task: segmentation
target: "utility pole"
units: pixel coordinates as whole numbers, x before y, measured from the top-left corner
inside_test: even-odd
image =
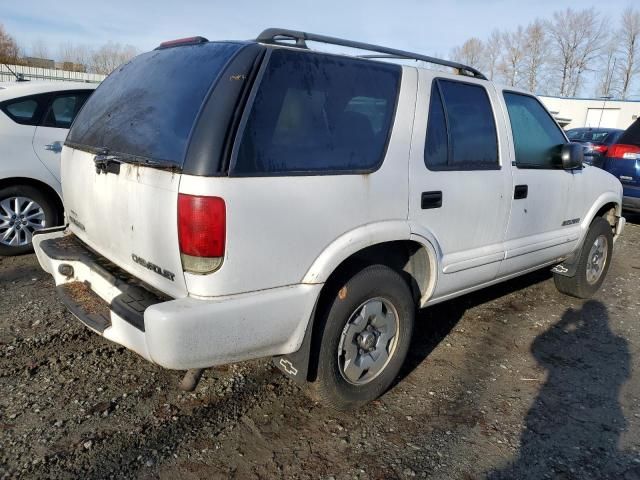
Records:
[[[613,67],[611,69],[608,73],[608,77],[605,84],[605,94],[601,97],[603,100],[603,104],[600,115],[598,124],[598,128],[600,128],[601,123],[603,115],[607,100],[609,100],[613,98],[611,94],[610,95],[611,84],[616,65],[617,57],[614,57],[613,63]]]

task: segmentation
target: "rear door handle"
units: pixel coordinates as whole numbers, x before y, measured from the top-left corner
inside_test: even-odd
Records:
[[[522,199],[527,198],[528,194],[528,185],[516,185],[514,191],[514,199]]]
[[[421,208],[424,209],[440,208],[442,205],[442,191],[431,191],[429,192],[423,192],[421,196]]]

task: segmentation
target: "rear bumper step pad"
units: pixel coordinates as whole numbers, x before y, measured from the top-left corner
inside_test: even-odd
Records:
[[[149,306],[171,300],[171,298],[153,291],[140,283],[137,279],[89,248],[73,235],[67,235],[63,237],[48,239],[40,243],[40,247],[46,255],[55,260],[73,262],[81,262],[99,275],[122,292],[112,300],[110,304],[104,300],[91,289],[91,285],[87,282],[76,281],[63,284],[55,288],[57,292],[63,302],[72,313],[91,328],[101,333],[111,325],[110,312],[114,313],[139,330],[145,332],[144,317],[144,312]]]

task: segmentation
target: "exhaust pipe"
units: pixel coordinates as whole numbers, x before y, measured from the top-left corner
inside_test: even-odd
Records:
[[[186,392],[190,392],[194,391],[198,384],[205,369],[199,368],[201,369],[191,369],[186,372],[184,376],[179,385],[180,389]]]

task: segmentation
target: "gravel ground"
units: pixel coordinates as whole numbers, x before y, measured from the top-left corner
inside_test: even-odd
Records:
[[[412,350],[396,386],[381,399],[354,413],[338,413],[308,400],[300,389],[263,360],[208,370],[193,395],[177,390],[180,373],[161,369],[88,331],[57,302],[51,279],[40,270],[34,255],[0,259],[0,478],[277,478],[360,478],[364,479],[423,478],[640,479],[640,328],[640,218],[632,219],[616,248],[613,265],[601,291],[589,302],[559,295],[548,272],[543,271],[422,311]]]

